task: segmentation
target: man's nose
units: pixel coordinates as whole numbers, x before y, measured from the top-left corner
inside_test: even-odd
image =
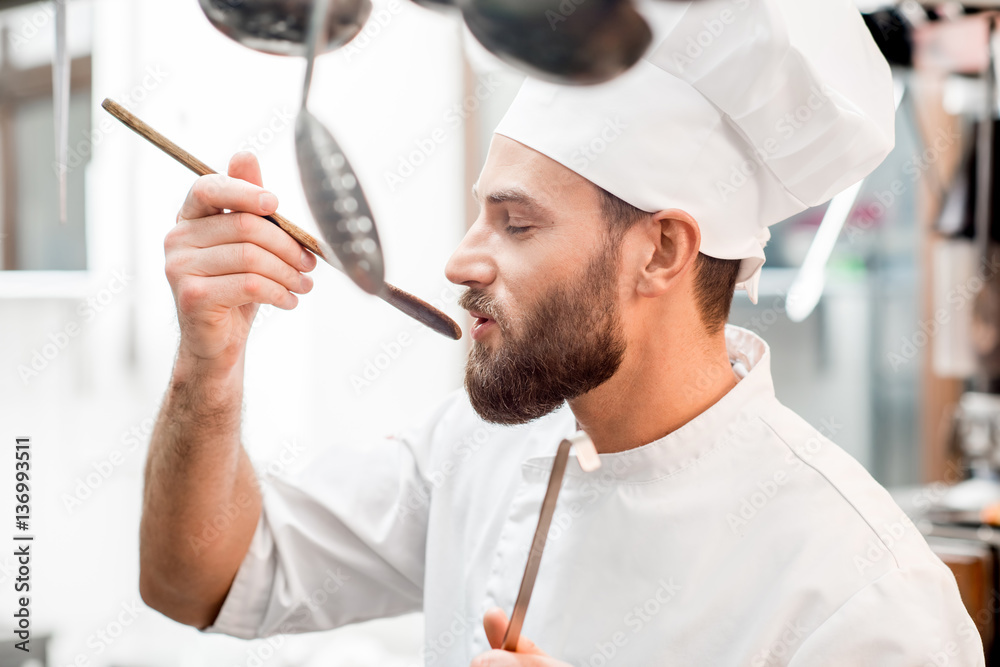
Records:
[[[468,231],[460,244],[448,261],[445,271],[447,279],[455,284],[473,287],[483,287],[492,283],[496,275],[495,263],[488,250],[488,234],[483,225],[477,222]]]

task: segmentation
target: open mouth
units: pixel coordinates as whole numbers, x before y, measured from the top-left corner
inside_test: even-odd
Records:
[[[471,334],[474,340],[478,340],[496,326],[496,321],[484,314],[476,312],[469,313],[475,318],[475,320],[472,326]]]

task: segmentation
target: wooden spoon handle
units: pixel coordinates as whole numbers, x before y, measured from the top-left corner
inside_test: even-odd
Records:
[[[457,340],[461,338],[462,332],[458,324],[445,313],[413,295],[386,282],[386,290],[377,296],[384,301],[444,336]],[[107,97],[102,103],[102,107],[131,129],[198,175],[205,175],[217,173],[200,160],[165,137],[115,101]],[[324,252],[323,245],[313,236],[277,213],[265,217],[291,236],[301,245],[337,269],[342,270],[339,262],[330,252]]]
[[[515,652],[540,565],[551,522],[554,514],[561,485],[565,473],[572,441],[564,438],[559,445],[553,464],[535,532],[519,590],[501,646],[504,651]]]

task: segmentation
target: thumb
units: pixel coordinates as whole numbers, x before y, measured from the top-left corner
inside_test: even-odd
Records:
[[[485,613],[483,621],[484,628],[491,647],[498,650],[503,643],[503,639],[509,623],[506,613],[500,607],[493,607]],[[516,649],[516,653],[539,655],[547,655],[536,646],[532,641],[520,635]]]

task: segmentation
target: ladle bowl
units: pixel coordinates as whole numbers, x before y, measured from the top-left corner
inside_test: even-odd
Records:
[[[471,33],[485,48],[512,66],[535,77],[563,84],[588,85],[606,82],[623,73],[641,58],[651,43],[653,35],[648,23],[630,0],[592,0],[582,3],[565,0],[412,0],[417,5],[446,12],[451,8],[459,10]]]
[[[244,46],[267,54],[305,57],[308,28],[313,5],[312,0],[199,0],[199,4],[212,25],[222,33]],[[321,48],[323,53],[337,49],[347,43],[359,33],[372,12],[371,0],[340,0],[329,4],[324,31],[326,38]]]

